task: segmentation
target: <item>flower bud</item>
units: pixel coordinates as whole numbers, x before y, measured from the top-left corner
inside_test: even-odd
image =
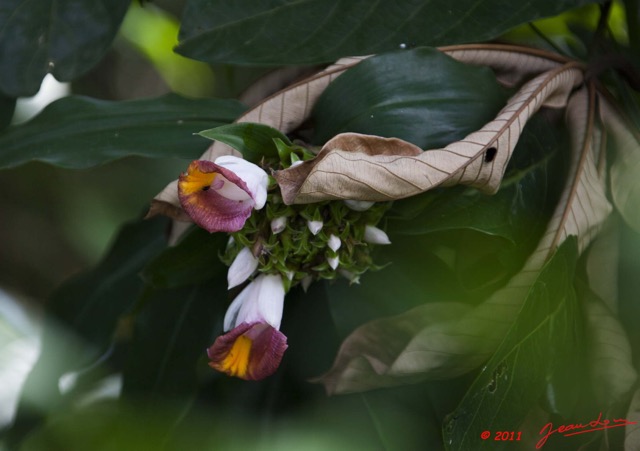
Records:
[[[272,234],[277,234],[285,230],[287,223],[287,218],[283,216],[275,218],[271,221],[270,227],[271,226]]]
[[[370,201],[352,200],[344,200],[345,205],[349,208],[355,211],[365,211],[372,207],[375,203]]]
[[[248,247],[244,247],[238,254],[229,268],[227,277],[228,281],[228,289],[238,286],[248,279],[254,272],[257,268],[258,264],[258,259],[254,257],[251,251]]]
[[[382,245],[391,244],[391,243],[386,233],[382,230],[378,228],[373,226],[367,225],[365,228],[364,237],[364,241],[371,244],[380,244]]]
[[[340,275],[344,277],[349,280],[350,284],[359,284],[359,276],[347,270],[343,269],[339,269],[338,271]]]
[[[329,248],[335,252],[337,252],[341,246],[341,241],[338,237],[333,234],[331,234],[328,240],[327,244]]]
[[[311,221],[307,221],[307,224],[308,228],[313,235],[316,235],[322,230],[323,226],[323,221],[319,221],[309,220]]]
[[[328,263],[330,267],[334,270],[338,267],[339,263],[339,259],[336,255],[336,257],[331,257],[327,258]]]

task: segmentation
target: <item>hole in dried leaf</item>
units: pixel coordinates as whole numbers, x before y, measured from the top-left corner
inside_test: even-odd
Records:
[[[495,147],[491,147],[486,150],[484,160],[487,163],[493,161],[497,153],[497,149]]]

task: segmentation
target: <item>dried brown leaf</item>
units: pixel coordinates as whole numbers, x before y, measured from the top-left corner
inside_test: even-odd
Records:
[[[467,64],[490,67],[494,71],[499,82],[505,86],[510,87],[517,86],[541,73],[555,69],[572,61],[567,58],[557,54],[537,49],[518,46],[498,44],[468,44],[453,46],[441,47],[440,50],[457,60]]]
[[[329,383],[336,393],[340,393],[340,387],[357,387],[359,381],[353,378],[363,377],[368,387],[372,387],[377,379],[381,387],[389,385],[394,377],[400,385],[410,376],[423,379],[438,379],[455,377],[478,367],[493,354],[513,323],[528,293],[544,264],[556,248],[570,235],[577,235],[580,250],[584,250],[609,215],[611,208],[605,196],[605,183],[598,173],[596,155],[600,148],[594,122],[595,112],[595,95],[584,88],[570,98],[567,110],[567,122],[572,134],[571,157],[568,177],[559,202],[541,240],[520,271],[502,288],[493,293],[488,299],[455,320],[442,323],[426,323],[397,355],[384,374],[364,373],[366,368],[361,365],[358,372],[339,371],[350,367],[344,363],[344,356],[338,355],[336,363],[329,373],[332,377],[322,383]],[[352,361],[360,360],[356,347],[352,345],[348,352]],[[367,347],[367,360],[375,360],[371,347]],[[351,343],[358,343],[363,337],[350,337]],[[381,319],[379,324],[390,320]]]
[[[316,101],[328,85],[346,70],[368,57],[346,57],[323,70],[274,94],[238,118],[235,122],[258,122],[274,127],[285,133],[289,133],[306,121]],[[479,44],[444,47],[440,49],[454,58],[466,63],[478,65],[487,65],[495,70],[499,80],[507,85],[511,86],[542,72],[553,69],[568,61],[552,53],[539,50],[516,46],[492,44]],[[181,209],[176,196],[168,191],[174,189],[171,184],[154,199],[161,203],[152,208],[152,214],[163,213],[175,218],[181,217],[180,212],[172,208]],[[218,156],[228,154],[239,155],[236,151],[222,142],[214,142],[199,159],[213,161]],[[257,90],[264,91],[259,86]]]
[[[314,381],[324,383],[327,394],[357,392],[380,387],[397,385],[400,381],[404,383],[410,382],[397,374],[389,374],[390,369],[397,357],[416,334],[428,324],[441,325],[460,317],[472,307],[462,303],[444,302],[426,304],[394,317],[370,322],[356,329],[341,345],[336,361],[330,371]],[[456,342],[449,341],[450,347],[449,352],[455,353]],[[407,373],[407,378],[415,377],[416,373]]]
[[[560,106],[565,104],[570,93],[582,80],[582,71],[579,66],[570,63],[540,75],[524,85],[509,101],[495,119],[462,140],[451,144],[442,149],[432,149],[415,156],[393,155],[393,147],[384,153],[374,155],[362,153],[348,147],[336,148],[327,143],[315,159],[276,173],[275,176],[282,190],[284,203],[310,203],[333,199],[348,199],[372,201],[387,201],[413,196],[438,186],[469,185],[488,193],[495,193],[498,189],[508,162],[516,145],[522,129],[530,117],[542,106]]]

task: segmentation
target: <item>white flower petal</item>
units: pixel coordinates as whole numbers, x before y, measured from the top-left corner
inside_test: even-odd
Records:
[[[246,160],[230,155],[225,155],[215,159],[216,164],[232,171],[240,178],[244,181],[255,202],[254,208],[259,209],[263,208],[266,202],[267,195],[268,177],[267,173],[260,167]]]
[[[278,275],[263,275],[258,276],[249,286],[254,287],[250,294],[243,302],[237,317],[236,324],[256,322],[265,322],[269,324],[274,328],[279,329],[282,317],[283,306],[285,293],[281,277]]]
[[[239,293],[228,308],[225,314],[223,324],[223,328],[225,332],[230,330],[236,327],[236,326],[243,321],[238,321],[238,315],[240,309],[246,301],[252,294],[252,293],[255,288],[253,281]]]
[[[241,188],[220,174],[217,174],[215,178],[212,189],[222,196],[228,199],[236,201],[247,201],[252,200],[251,196]]]
[[[254,272],[257,268],[258,264],[258,259],[254,257],[252,252],[248,247],[244,247],[238,254],[229,268],[227,277],[228,281],[228,290],[239,285],[246,281]]]
[[[313,235],[316,235],[322,230],[323,226],[323,221],[307,221],[307,225],[309,230],[310,230]]]
[[[365,228],[364,241],[371,244],[383,244],[381,245],[391,244],[390,240],[385,232],[378,228],[373,226],[367,225]]]
[[[331,257],[327,259],[328,263],[333,270],[334,270],[338,267],[339,263],[339,258],[337,257]]]
[[[328,240],[327,244],[329,248],[336,252],[340,249],[341,245],[341,241],[338,237],[333,234],[331,234]]]

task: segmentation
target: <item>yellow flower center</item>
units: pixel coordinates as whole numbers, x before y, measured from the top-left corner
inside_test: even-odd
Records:
[[[231,349],[220,365],[220,370],[232,376],[236,376],[242,378],[246,377],[251,352],[252,340],[242,334],[235,341]]]
[[[214,172],[207,173],[200,170],[196,162],[193,162],[188,168],[186,176],[182,178],[179,183],[179,188],[183,195],[191,195],[199,191],[208,189],[213,182],[217,174]]]

